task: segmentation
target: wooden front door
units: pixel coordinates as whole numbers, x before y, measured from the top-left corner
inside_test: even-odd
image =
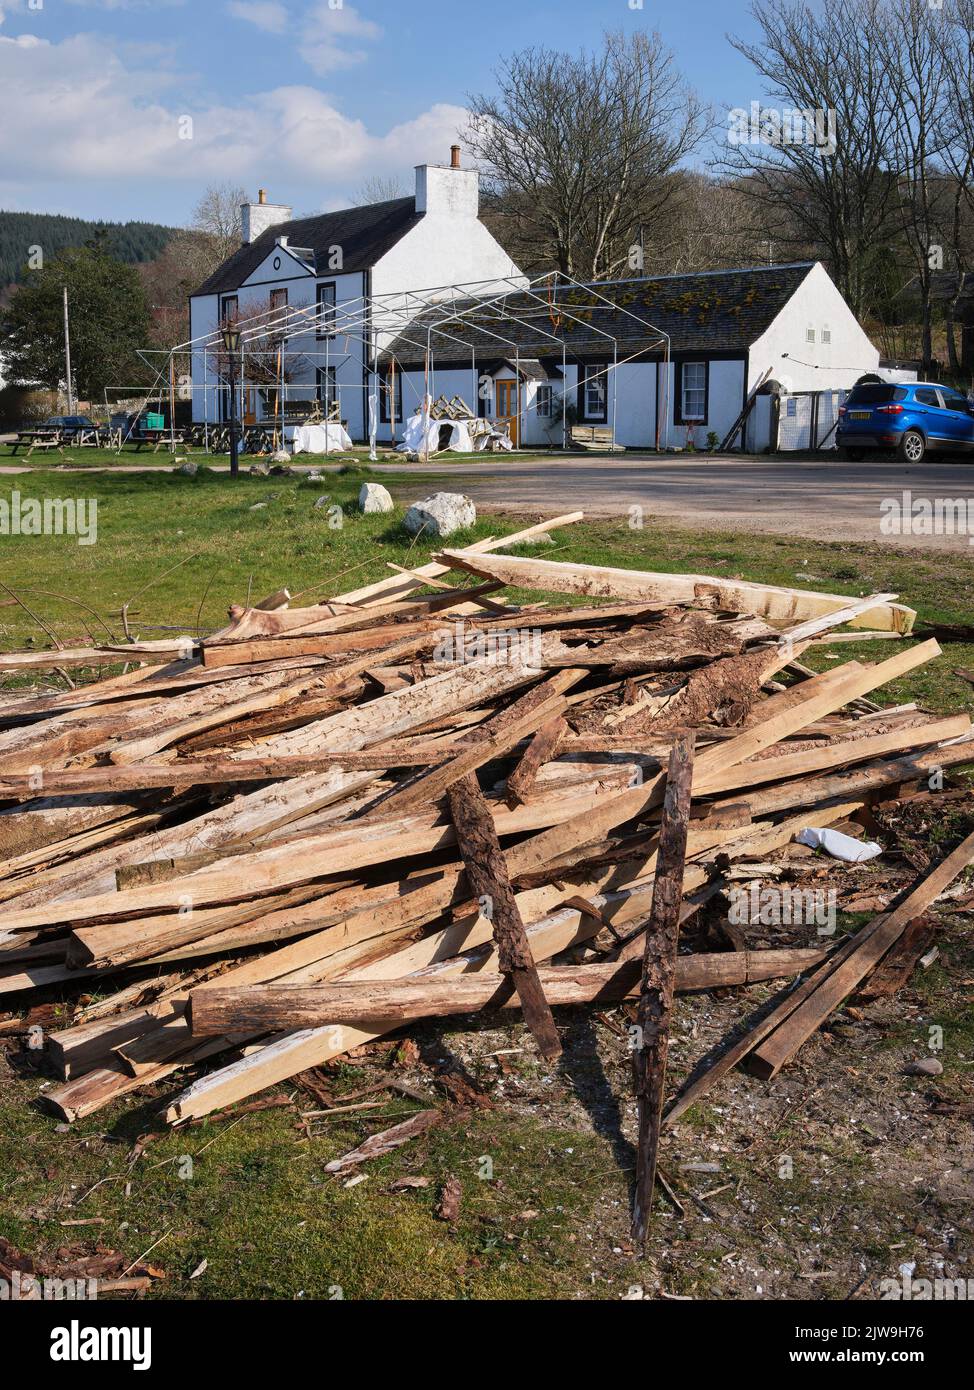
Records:
[[[256,388],[245,388],[243,392],[243,423],[245,427],[251,427],[257,423],[257,393]]]
[[[507,423],[513,445],[517,447],[519,443],[519,395],[518,382],[514,380],[500,380],[494,382],[495,402],[495,417],[498,423]]]

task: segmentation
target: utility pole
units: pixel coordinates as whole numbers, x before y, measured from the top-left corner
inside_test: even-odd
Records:
[[[69,309],[68,290],[66,285],[63,292],[64,308],[64,328],[67,398],[67,415],[73,415],[75,411],[73,388],[70,342]]]

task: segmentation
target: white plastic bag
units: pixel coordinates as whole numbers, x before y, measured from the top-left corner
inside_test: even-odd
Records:
[[[830,828],[804,828],[794,836],[797,842],[815,849],[821,848],[834,857],[849,863],[863,863],[883,853],[882,846],[875,842],[861,841]]]

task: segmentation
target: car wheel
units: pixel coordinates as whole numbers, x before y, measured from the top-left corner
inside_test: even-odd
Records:
[[[917,431],[912,429],[905,432],[899,447],[900,457],[905,461],[916,464],[922,462],[926,452],[926,443],[922,435]]]
[[[845,450],[845,458],[850,461],[857,462],[863,459],[866,451],[862,448],[847,448]]]

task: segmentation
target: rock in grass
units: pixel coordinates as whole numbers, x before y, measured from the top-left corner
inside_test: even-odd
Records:
[[[198,473],[198,465],[194,462],[185,462],[179,466],[178,471],[182,476],[195,477]]]
[[[456,532],[473,526],[476,522],[476,509],[472,500],[464,495],[441,492],[410,506],[405,515],[404,522],[406,530],[412,535],[422,535],[434,538],[445,538]]]
[[[940,1076],[943,1072],[943,1066],[939,1059],[932,1057],[927,1057],[908,1065],[905,1069],[905,1074],[912,1076]]]
[[[394,509],[394,504],[391,495],[384,486],[374,483],[364,483],[359,493],[359,505],[360,511],[366,514],[375,513],[391,513]]]

